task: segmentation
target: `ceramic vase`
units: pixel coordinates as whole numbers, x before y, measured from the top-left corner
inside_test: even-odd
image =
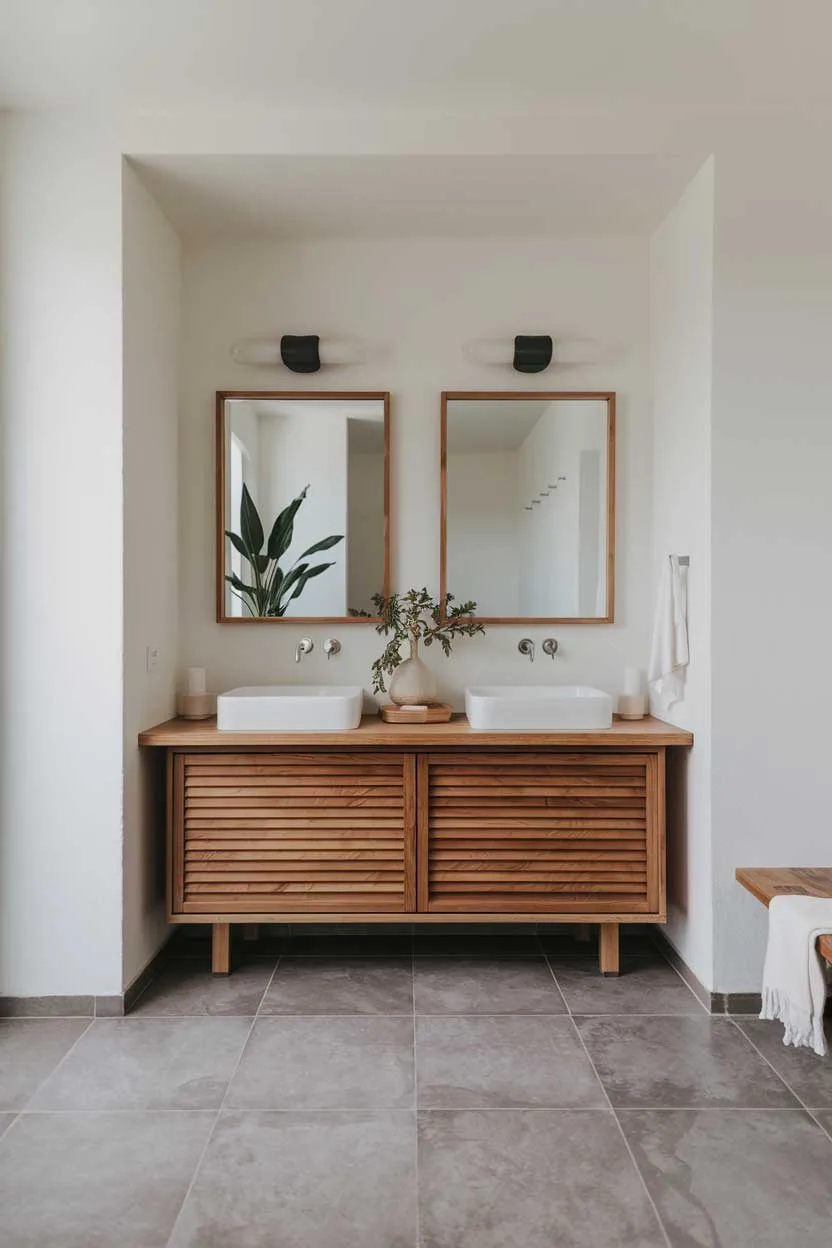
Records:
[[[437,685],[434,675],[419,656],[419,644],[417,639],[410,639],[410,656],[399,664],[392,676],[388,690],[391,701],[398,706],[429,704],[436,701]]]

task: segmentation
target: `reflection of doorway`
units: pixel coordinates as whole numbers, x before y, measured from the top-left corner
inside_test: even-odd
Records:
[[[243,486],[247,476],[247,454],[241,440],[232,432],[229,462],[229,515],[235,525],[240,514]],[[243,556],[232,544],[228,542],[228,553],[231,573],[243,580]],[[226,594],[229,601],[229,614],[234,617],[242,617],[245,611],[243,601],[235,594]]]

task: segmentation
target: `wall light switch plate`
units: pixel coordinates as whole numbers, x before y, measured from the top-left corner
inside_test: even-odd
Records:
[[[156,671],[158,668],[160,660],[160,651],[158,647],[152,646],[146,646],[146,669],[148,673]]]

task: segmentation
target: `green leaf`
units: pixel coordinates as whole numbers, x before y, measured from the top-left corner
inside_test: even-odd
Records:
[[[256,563],[257,569],[261,575],[266,572],[270,562],[270,557],[266,554],[259,554],[254,556],[254,562]]]
[[[274,523],[268,542],[268,551],[270,558],[277,561],[285,554],[292,542],[294,519],[307,494],[309,487],[308,484],[303,490],[278,516]]]
[[[298,558],[303,559],[312,554],[332,548],[339,542],[343,540],[344,535],[332,535],[318,542],[303,552]]]
[[[237,551],[246,559],[250,561],[250,554],[241,537],[230,531],[226,530],[225,535],[231,542]]]
[[[302,592],[307,582],[311,579],[318,576],[335,564],[327,562],[326,564],[318,565],[304,573],[291,597],[292,600],[298,598]]]
[[[254,595],[256,591],[254,587],[244,584],[236,574],[225,575],[225,580],[232,585],[233,588],[239,591]]]
[[[261,521],[256,507],[246,485],[243,484],[240,512],[240,528],[242,539],[252,554],[256,555],[260,553],[264,542],[264,533]]]

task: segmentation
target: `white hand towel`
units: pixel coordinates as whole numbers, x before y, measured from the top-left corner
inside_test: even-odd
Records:
[[[689,662],[687,615],[687,591],[686,576],[679,565],[679,556],[671,555],[664,561],[654,622],[648,680],[654,689],[664,711],[681,698],[684,685],[684,670]]]
[[[832,932],[832,899],[800,895],[779,895],[770,902],[768,942],[764,969],[761,1019],[778,1020],[785,1024],[784,1045],[811,1047],[820,1057],[826,1053],[823,1021],[826,987],[824,961],[816,951],[818,936]]]

